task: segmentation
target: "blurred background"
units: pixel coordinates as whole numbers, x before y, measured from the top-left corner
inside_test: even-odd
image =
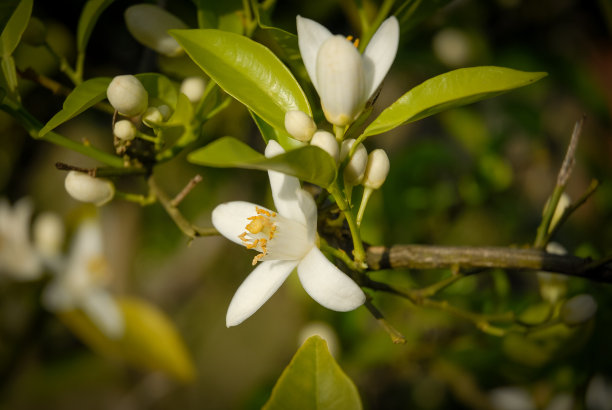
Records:
[[[390,295],[370,293],[388,321],[406,336],[406,345],[395,345],[364,307],[348,314],[329,311],[315,303],[301,288],[295,275],[252,317],[236,328],[225,328],[225,311],[234,292],[251,269],[252,254],[218,236],[188,241],[158,204],[144,207],[117,199],[99,210],[104,230],[106,252],[113,275],[113,290],[120,294],[136,295],[152,302],[173,319],[198,370],[193,383],[181,384],[162,374],[134,368],[92,352],[51,313],[40,313],[39,285],[0,277],[0,407],[14,409],[80,409],[260,408],[300,343],[304,328],[316,321],[337,339],[336,360],[357,385],[366,409],[413,408],[417,409],[482,408],[612,409],[612,316],[606,314],[612,307],[611,286],[571,277],[566,295],[591,293],[599,307],[594,319],[579,327],[529,338],[517,335],[497,337],[480,332],[473,324],[443,312],[415,307]],[[546,71],[549,75],[535,84],[483,102],[448,111],[367,140],[368,151],[382,146],[391,158],[391,172],[383,188],[374,194],[364,217],[363,238],[371,244],[495,245],[522,246],[533,242],[543,206],[551,192],[575,122],[587,116],[567,194],[577,200],[595,178],[602,183],[594,196],[570,218],[554,239],[574,255],[597,258],[610,254],[612,243],[612,144],[610,125],[612,109],[612,5],[608,0],[592,1],[566,0],[458,0],[433,2],[445,5],[424,19],[404,24],[398,56],[385,82],[374,115],[420,82],[455,68],[492,64],[528,71]],[[12,203],[25,196],[32,198],[36,212],[52,211],[62,215],[70,231],[83,209],[63,191],[64,174],[53,166],[58,161],[84,167],[95,165],[93,160],[47,143],[34,141],[9,116],[0,112],[0,194]],[[156,168],[157,181],[173,196],[197,173],[202,181],[180,205],[185,215],[198,226],[210,227],[210,211],[222,201],[243,200],[272,206],[265,172],[206,168],[189,165],[182,156]],[[199,70],[193,64],[158,57],[135,42],[123,24],[123,10],[138,2],[117,0],[103,13],[93,33],[86,62],[85,78],[160,70],[176,81]],[[479,312],[525,312],[542,302],[535,273],[495,271],[464,278],[438,296],[453,304]],[[335,33],[359,34],[357,12],[351,0],[279,2],[272,16],[274,24],[294,34],[296,13],[318,21]],[[59,54],[74,58],[74,32],[84,2],[60,0],[52,2],[35,1],[33,14],[46,24],[50,43]],[[231,134],[261,151],[264,143],[244,107],[236,102],[204,127],[211,139]],[[84,138],[112,153],[111,116],[90,110],[57,129],[77,142]],[[31,84],[23,90],[24,105],[43,123],[61,108],[63,98]],[[14,55],[20,68],[30,67],[68,85],[51,57],[44,50],[21,44]],[[372,276],[407,288],[423,287],[448,273],[441,271],[386,271]],[[167,2],[166,8],[196,28],[195,6],[187,0]],[[119,183],[121,190],[146,193],[145,181],[134,177]]]

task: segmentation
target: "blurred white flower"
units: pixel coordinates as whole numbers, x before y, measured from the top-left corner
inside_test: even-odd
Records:
[[[149,4],[137,4],[126,9],[125,14],[125,19],[128,30],[137,41],[161,54],[171,57],[175,57],[179,56],[183,53],[183,49],[173,37],[168,34],[168,30],[173,29],[187,29],[188,27],[184,22],[157,5]]]
[[[298,334],[298,346],[301,346],[306,340],[312,336],[318,335],[326,341],[329,350],[334,358],[339,359],[340,345],[338,337],[335,331],[328,323],[320,321],[313,321],[305,324],[300,330]]]
[[[91,320],[107,337],[116,339],[122,336],[124,328],[123,318],[118,306],[113,298],[106,289],[110,278],[103,252],[103,244],[101,228],[98,221],[89,218],[80,224],[71,243],[70,253],[68,259],[44,291],[43,296],[43,303],[51,311],[58,312],[81,309]]]
[[[188,77],[183,80],[180,87],[180,92],[184,94],[188,98],[191,103],[196,104],[203,98],[206,87],[206,81],[203,77],[195,76],[191,76],[193,77]]]
[[[586,409],[589,410],[612,410],[612,381],[599,374],[592,377],[587,387],[585,399]]]
[[[570,326],[578,325],[584,323],[592,318],[596,313],[598,305],[594,298],[588,294],[580,294],[571,298],[565,302],[561,310],[560,315],[564,323]]]
[[[346,38],[339,35],[334,36],[323,26],[312,20],[297,15],[297,30],[300,53],[309,76],[320,97],[323,110],[328,122],[338,126],[345,126],[351,123],[363,109],[367,100],[373,95],[386,75],[395,57],[399,42],[399,24],[394,15],[385,20],[373,36],[364,53],[360,54],[355,45]]]
[[[59,215],[51,212],[44,212],[37,216],[34,222],[33,227],[34,244],[41,258],[45,265],[52,269],[58,269],[62,260],[62,247],[64,243],[65,235],[65,229],[64,224]]]
[[[469,37],[461,30],[454,28],[445,28],[438,32],[433,39],[433,50],[437,58],[446,65],[450,67],[459,67],[468,64],[472,56],[472,49]]]
[[[263,261],[245,280],[237,290],[230,304],[226,318],[227,327],[238,325],[259,309],[276,291],[296,267],[300,281],[308,294],[321,305],[332,310],[341,311],[350,311],[362,305],[365,301],[365,295],[356,283],[327,259],[316,245],[317,229],[317,208],[312,196],[301,188],[298,178],[273,171],[268,171],[272,193],[277,212],[246,202],[232,202],[219,205],[212,212],[212,223],[221,234],[230,240],[261,253],[254,258],[253,264]],[[271,157],[285,152],[276,141],[271,140],[266,149],[266,156]]]
[[[20,280],[31,280],[39,278],[42,273],[42,265],[41,260],[36,250],[31,241],[30,234],[30,225],[32,213],[32,204],[28,199],[23,198],[16,202],[12,208],[6,199],[2,198],[0,201],[0,272]]]
[[[514,386],[509,386],[503,387],[496,388],[490,391],[489,396],[493,409],[498,410],[534,410],[536,409],[531,396],[525,388]]]

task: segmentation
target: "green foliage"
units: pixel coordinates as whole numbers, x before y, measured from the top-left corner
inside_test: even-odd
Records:
[[[383,133],[406,123],[413,122],[451,108],[468,104],[498,95],[503,93],[532,83],[544,77],[546,73],[530,73],[501,67],[485,66],[459,69],[445,73],[430,79],[415,87],[406,93],[390,106],[385,109],[363,132],[362,137],[366,137]]]
[[[231,137],[221,137],[207,146],[189,154],[188,161],[196,164],[221,168],[232,167],[250,169],[279,171],[296,177],[302,180],[325,187],[329,186],[335,179],[336,173],[335,161],[323,150],[314,146],[305,146],[271,158],[267,158],[240,141]]]
[[[213,1],[209,0],[195,0],[198,10],[198,23],[200,28],[209,29],[217,29],[238,34],[242,34],[244,30],[243,22],[240,13],[243,7],[242,0],[236,0]]]
[[[267,410],[296,409],[321,410],[344,409],[361,409],[362,405],[358,392],[354,384],[338,365],[328,350],[327,344],[320,336],[312,336],[304,342],[278,380],[273,390],[270,398],[263,408]]]
[[[9,20],[20,3],[20,0],[4,0],[0,5],[0,34],[4,30]]]
[[[137,74],[136,77],[142,83],[148,94],[150,105],[156,105],[165,104],[171,107],[175,107],[177,104],[177,88],[166,76],[156,73],[145,73],[141,74]]]
[[[84,53],[93,30],[100,16],[104,10],[114,2],[114,0],[89,0],[85,5],[79,19],[77,30],[77,39],[76,37],[77,51],[80,53]]]
[[[171,33],[192,59],[223,89],[275,128],[284,129],[284,118],[287,111],[300,110],[312,116],[308,101],[300,86],[286,66],[267,48],[245,37],[232,33],[212,29],[210,30],[173,30]]]
[[[0,36],[0,54],[3,58],[11,55],[19,43],[20,39],[28,24],[32,10],[33,0],[22,0],[14,10],[13,13],[7,22]]]

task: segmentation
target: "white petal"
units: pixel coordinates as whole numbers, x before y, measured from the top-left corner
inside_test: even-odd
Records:
[[[366,299],[365,295],[358,285],[348,276],[329,261],[321,252],[318,248],[314,247],[303,259],[298,266],[298,274],[301,282],[305,290],[313,299],[326,308],[337,311],[349,311],[355,309],[363,304]]]
[[[391,16],[383,22],[370,41],[363,55],[365,82],[365,100],[369,99],[382,82],[395,58],[399,43],[399,24],[395,16]]]
[[[272,195],[277,212],[287,218],[295,220],[306,225],[306,220],[304,215],[300,208],[297,193],[300,189],[300,184],[298,178],[276,171],[268,171]],[[265,156],[268,158],[276,156],[285,152],[283,148],[274,140],[270,140],[265,151]]]
[[[256,208],[264,209],[270,212],[268,209],[252,203],[240,201],[236,201],[218,205],[212,212],[212,224],[224,237],[238,244],[243,245],[243,241],[237,237],[244,232],[246,226],[250,221],[247,219],[257,214]]]
[[[278,289],[297,265],[299,261],[285,261],[271,260],[262,262],[249,275],[240,286],[234,295],[230,303],[226,317],[226,323],[227,327],[235,326],[239,324],[256,312]]]
[[[316,60],[319,48],[332,34],[323,26],[313,20],[297,16],[296,20],[297,26],[298,43],[303,62],[311,80],[317,92],[319,91],[318,82],[316,76]]]
[[[120,310],[115,301],[110,294],[100,288],[99,290],[90,292],[82,302],[81,307],[94,324],[108,337],[112,339],[118,339],[123,335],[124,327],[124,321]]]
[[[75,301],[73,295],[70,294],[61,278],[56,278],[46,286],[42,295],[42,302],[46,309],[53,312],[58,312],[73,309],[75,305]]]
[[[300,189],[297,194],[300,209],[301,209],[305,219],[305,224],[308,230],[308,243],[314,243],[317,231],[317,207],[312,195],[304,190]]]

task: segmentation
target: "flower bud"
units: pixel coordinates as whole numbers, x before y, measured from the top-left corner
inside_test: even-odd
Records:
[[[550,223],[548,232],[551,232],[558,223],[565,211],[571,204],[571,198],[566,193],[562,193],[560,197]],[[546,209],[548,205],[548,200],[547,203],[544,209]]]
[[[390,163],[387,155],[385,151],[381,149],[376,149],[369,154],[363,182],[363,186],[373,189],[379,189],[385,181],[390,169]]]
[[[92,177],[86,173],[75,171],[70,171],[65,180],[65,187],[68,193],[75,199],[82,202],[93,203],[98,206],[103,205],[113,199],[115,191],[114,184],[110,181],[105,179]]]
[[[290,136],[302,142],[309,142],[317,128],[312,118],[302,111],[296,110],[286,112],[285,119],[285,127]]]
[[[597,312],[597,303],[591,295],[587,294],[580,294],[566,301],[561,310],[561,318],[566,325],[573,326],[578,325],[587,321]]]
[[[45,26],[40,19],[35,17],[31,17],[25,30],[21,38],[22,41],[32,46],[39,46],[43,45],[46,41],[47,32]]]
[[[134,75],[121,75],[113,78],[107,89],[107,97],[111,105],[121,114],[130,117],[136,116],[142,114],[146,109],[148,105],[148,94],[141,82]]]
[[[134,139],[136,135],[136,128],[131,121],[127,120],[120,120],[115,123],[113,130],[113,134],[119,139],[125,141],[130,141]]]
[[[58,255],[61,251],[65,235],[65,230],[64,225],[61,219],[57,214],[50,212],[46,212],[41,214],[34,220],[33,231],[34,242],[38,251],[45,257],[52,257]]]
[[[157,107],[149,107],[143,115],[142,120],[144,124],[152,128],[159,124],[163,121],[163,115]]]
[[[180,87],[180,92],[186,95],[189,100],[194,104],[199,102],[202,98],[204,94],[206,86],[206,82],[204,78],[197,76],[188,77],[183,80]]]
[[[172,113],[172,111],[170,107],[167,105],[163,104],[157,107],[162,116],[163,121],[167,121],[170,117]]]
[[[318,147],[322,149],[328,153],[337,163],[339,159],[339,147],[334,135],[326,131],[320,130],[315,132],[311,139],[310,144]]]
[[[143,45],[169,57],[177,57],[183,53],[183,49],[173,37],[168,34],[168,30],[175,29],[188,29],[187,25],[175,16],[158,6],[150,4],[139,4],[127,8],[125,12],[125,19],[128,30],[135,39]]]
[[[354,154],[344,169],[344,179],[351,185],[356,185],[360,184],[364,176],[368,158],[368,153],[364,146],[360,143]],[[340,152],[340,161],[344,161],[353,145],[355,143],[355,139],[343,140]]]

